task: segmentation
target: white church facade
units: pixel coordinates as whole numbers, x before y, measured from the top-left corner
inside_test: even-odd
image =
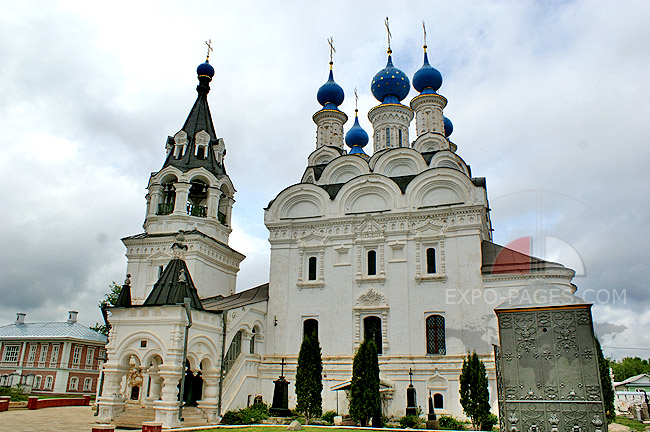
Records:
[[[100,421],[113,421],[129,403],[154,408],[156,419],[169,427],[179,425],[179,382],[184,378],[184,401],[199,408],[208,421],[216,421],[224,412],[250,405],[256,398],[271,403],[275,381],[283,372],[289,382],[289,409],[296,406],[294,387],[298,353],[304,333],[316,330],[323,354],[323,409],[347,413],[347,396],[355,351],[364,338],[372,338],[378,343],[383,414],[403,417],[410,378],[417,391],[419,405],[426,408],[429,394],[434,398],[436,413],[463,417],[458,395],[461,364],[468,351],[476,351],[487,365],[491,403],[496,414],[496,388],[493,346],[498,340],[497,320],[493,308],[522,288],[533,284],[573,293],[573,270],[493,244],[485,178],[475,177],[450,138],[452,124],[442,113],[448,101],[438,93],[443,77],[428,62],[425,45],[424,64],[413,76],[413,86],[418,93],[408,104],[402,104],[411,89],[409,77],[393,65],[390,48],[387,65],[372,80],[371,91],[379,103],[367,113],[372,126],[372,155],[363,150],[370,140],[356,116],[353,126],[344,134],[347,115],[338,109],[345,95],[334,79],[330,61],[330,77],[316,95],[322,108],[312,116],[317,129],[315,150],[310,154],[301,181],[284,189],[270,202],[264,213],[271,250],[269,283],[241,291],[236,285],[236,276],[244,256],[228,246],[235,188],[225,169],[225,141],[217,136],[206,100],[214,70],[207,61],[198,67],[198,97],[182,129],[167,139],[164,167],[149,178],[144,233],[125,238],[128,277],[118,303],[110,311],[111,326],[103,384],[98,401]],[[408,137],[414,119],[416,137]],[[183,353],[188,369],[184,374]]]

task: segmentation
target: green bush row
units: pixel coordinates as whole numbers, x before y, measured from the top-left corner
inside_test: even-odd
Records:
[[[22,393],[20,389],[13,387],[0,387],[0,396],[9,396],[11,397],[11,401],[25,401],[28,399],[28,395]]]
[[[250,424],[256,424],[269,417],[269,410],[267,405],[263,403],[257,403],[252,406],[235,411],[229,411],[225,413],[221,420],[221,424],[235,425]]]

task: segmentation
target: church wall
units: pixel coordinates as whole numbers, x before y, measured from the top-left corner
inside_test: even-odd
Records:
[[[286,376],[290,382],[295,383],[295,367],[302,337],[302,321],[306,318],[317,318],[324,365],[323,409],[336,409],[337,393],[329,389],[350,379],[354,352],[363,337],[363,316],[378,315],[384,319],[386,343],[380,361],[381,377],[393,386],[393,398],[386,403],[386,413],[393,415],[404,415],[406,389],[409,383],[408,372],[412,367],[420,405],[425,406],[429,390],[444,393],[445,408],[440,412],[463,416],[458,399],[458,377],[466,351],[475,349],[484,358],[490,379],[490,387],[494,389],[494,368],[491,343],[496,342],[496,320],[492,311],[493,305],[484,303],[481,263],[482,220],[477,220],[460,228],[447,226],[419,228],[424,218],[412,218],[415,228],[371,234],[362,240],[355,233],[364,223],[365,218],[354,215],[345,222],[334,220],[295,224],[281,237],[285,227],[270,227],[272,248],[268,324],[274,337],[267,339],[267,362],[260,367],[261,390],[267,399],[273,394],[273,382],[280,373],[272,362],[287,358]],[[423,254],[422,246],[431,243],[444,244],[444,277],[418,281],[417,254]],[[446,319],[446,355],[426,355],[426,333],[425,318],[431,313],[441,313]],[[301,275],[300,260],[304,266],[307,254],[324,259],[322,281],[319,275],[312,288],[295,283]],[[365,263],[364,258],[368,246],[379,249],[377,269],[384,273],[375,279],[363,276]],[[385,296],[387,305],[379,304],[366,308],[358,308],[357,299],[370,290]],[[376,215],[376,221],[382,224],[388,220],[409,220],[407,215]],[[345,392],[338,392],[339,411],[346,412]],[[349,234],[336,233],[336,227],[351,226]],[[444,386],[426,384],[435,377],[444,382]],[[289,405],[294,406],[296,401],[292,383]],[[444,229],[442,237],[434,231]],[[278,326],[271,325],[274,318],[278,320]],[[321,231],[334,233],[322,236]],[[418,229],[424,233],[418,238]]]

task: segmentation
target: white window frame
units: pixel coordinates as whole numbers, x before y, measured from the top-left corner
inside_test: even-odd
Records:
[[[79,377],[74,376],[72,377],[71,377],[69,385],[69,390],[78,390]]]
[[[415,279],[418,284],[427,281],[443,281],[447,280],[446,271],[444,242],[446,227],[437,221],[427,220],[415,228],[416,233],[415,238],[416,242],[415,253]],[[432,247],[435,251],[435,273],[427,273],[427,262],[426,251]]]
[[[321,289],[325,286],[324,275],[324,257],[325,247],[324,242],[325,238],[315,234],[311,234],[301,239],[299,247],[299,258],[298,279],[296,284],[299,289],[310,288],[317,288]],[[316,280],[309,280],[309,258],[316,257]]]
[[[42,380],[42,376],[40,375],[36,375],[34,379],[34,383],[33,387],[36,389],[40,389],[41,388]]]
[[[53,378],[51,375],[47,375],[45,379],[44,390],[51,390],[53,385]]]
[[[39,363],[45,363],[47,359],[47,355],[49,350],[49,344],[47,343],[42,343],[41,346],[41,350],[39,356]]]
[[[72,363],[77,366],[80,364],[80,360],[81,356],[82,348],[81,346],[75,346],[73,354],[73,359]]]
[[[389,310],[388,299],[386,295],[379,291],[370,288],[358,296],[355,302],[355,307],[353,308],[354,324],[354,350],[357,350],[364,337],[363,332],[363,320],[369,316],[376,316],[380,318],[382,325],[381,329],[382,333],[382,355],[388,355],[390,350],[388,329],[389,327],[388,312]]]
[[[90,348],[87,348],[86,362],[86,366],[92,366],[94,358],[94,356],[95,348],[88,347]]]
[[[385,247],[383,243],[378,242],[374,239],[372,239],[366,244],[366,240],[361,240],[357,246],[357,269],[356,282],[360,284],[365,283],[374,283],[378,282],[384,284],[386,277],[385,258]],[[375,252],[375,275],[368,275],[368,254],[371,250]]]
[[[91,391],[93,379],[90,377],[88,377],[84,379],[83,390],[84,392],[88,392]]]
[[[3,362],[18,362],[19,355],[20,351],[20,345],[5,345],[3,357]]]
[[[30,343],[29,346],[29,351],[28,360],[26,360],[30,363],[34,363],[36,358],[36,354],[37,344],[35,343]]]
[[[52,349],[52,353],[50,359],[50,365],[55,364],[58,362],[58,358],[60,349],[60,344],[53,344]]]

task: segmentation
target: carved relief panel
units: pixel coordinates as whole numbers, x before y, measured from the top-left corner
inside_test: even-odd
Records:
[[[500,346],[495,350],[498,378],[497,386],[499,401],[501,427],[513,432],[602,432],[607,430],[597,360],[595,353],[595,344],[590,310],[586,308],[574,309],[557,307],[552,309],[532,309],[497,313],[499,322]]]

